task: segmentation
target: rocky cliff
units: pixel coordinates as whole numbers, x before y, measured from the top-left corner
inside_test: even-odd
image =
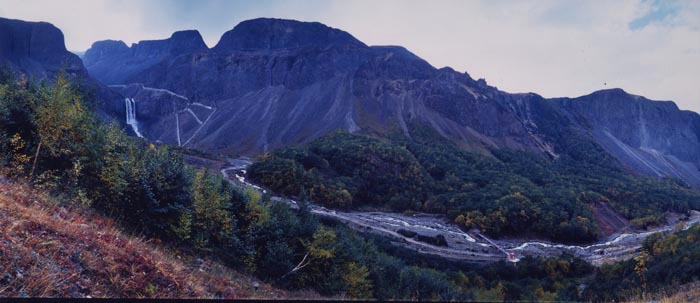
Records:
[[[0,65],[8,67],[16,71],[39,78],[48,77],[53,77],[62,70],[71,75],[86,77],[87,72],[78,56],[67,51],[65,47],[63,33],[50,23],[42,22],[30,22],[0,18]]]
[[[695,112],[679,110],[675,103],[668,101],[653,101],[643,97],[629,94],[620,89],[613,89],[595,92],[589,95],[573,99],[565,99],[561,101],[565,109],[570,112],[590,130],[598,143],[627,167],[646,175],[679,178],[695,186],[700,186],[700,116]]]
[[[184,43],[189,47],[173,48],[176,36],[156,42],[141,42],[130,47],[115,41],[98,42],[85,55],[88,70],[96,77],[114,85],[138,83],[145,88],[165,90],[180,97],[168,104],[145,95],[135,97],[137,118],[144,121],[145,137],[171,144],[213,151],[253,155],[284,146],[304,143],[331,131],[340,129],[382,135],[399,133],[410,138],[415,126],[426,126],[465,149],[486,153],[495,148],[523,150],[555,159],[582,143],[598,145],[633,172],[646,175],[678,177],[690,184],[700,185],[699,158],[700,117],[694,113],[681,111],[671,102],[652,101],[617,90],[602,91],[578,98],[545,99],[535,94],[510,94],[449,68],[437,69],[400,46],[367,46],[347,33],[321,24],[275,19],[255,19],[243,22],[225,34],[214,48],[208,49],[198,43]]]
[[[428,124],[443,135],[472,148],[481,150],[501,146],[535,151],[540,140],[523,126],[506,106],[494,101],[496,89],[450,69],[438,70],[402,47],[368,47],[347,33],[321,24],[274,19],[258,19],[243,22],[224,35],[212,50],[172,54],[136,73],[122,71],[134,67],[118,57],[104,56],[101,62],[110,63],[111,68],[101,68],[87,60],[95,54],[117,54],[134,53],[134,46],[128,51],[112,42],[99,42],[85,56],[88,68],[97,78],[124,79],[113,84],[141,83],[147,87],[166,89],[186,97],[189,101],[210,107],[213,111],[196,117],[198,127],[186,141],[189,147],[253,154],[292,144],[306,142],[336,129],[384,133],[399,131],[410,136],[408,125],[414,123]],[[173,134],[189,132],[173,127],[178,119],[172,114],[158,116],[163,122],[154,124],[172,126],[146,130],[156,138],[172,138],[167,143],[176,144]],[[153,116],[139,110],[137,104],[137,113],[144,119],[153,120]],[[136,99],[137,103],[149,101]]]
[[[167,58],[175,58],[180,55],[203,51],[208,51],[207,47],[198,31],[189,30],[176,32],[169,39],[142,41],[129,47],[122,41],[107,40],[95,42],[90,49],[86,51],[83,57],[83,62],[93,76],[106,85],[120,84]]]
[[[81,60],[78,56],[68,51],[65,46],[63,33],[50,23],[42,22],[30,22],[0,18],[0,68],[6,68],[17,74],[21,74],[29,78],[53,80],[61,71],[65,73],[83,92],[91,96],[91,101],[95,101],[99,116],[106,119],[119,115],[124,110],[117,103],[122,97],[90,77]]]

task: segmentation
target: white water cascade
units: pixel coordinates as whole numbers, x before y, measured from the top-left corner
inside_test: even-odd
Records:
[[[138,128],[138,123],[136,119],[136,107],[135,100],[132,98],[125,98],[126,112],[126,123],[131,126],[133,130],[138,137],[143,138],[143,136],[140,132]]]

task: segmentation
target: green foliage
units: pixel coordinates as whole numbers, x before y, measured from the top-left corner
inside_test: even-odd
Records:
[[[400,199],[401,203],[393,203],[401,210],[407,209],[406,205],[419,204],[419,198],[401,195],[406,192],[416,192],[423,182],[424,174],[421,168],[410,153],[404,148],[386,143],[376,139],[339,132],[321,138],[313,142],[306,148],[289,148],[264,156],[249,168],[249,177],[267,186],[276,192],[288,195],[297,195],[302,188],[308,188],[310,199],[328,206],[340,208],[360,207],[364,205],[381,205],[387,201]]]
[[[568,255],[555,258],[525,258],[515,267],[503,262],[480,267],[433,259],[343,228],[320,224],[305,206],[306,198],[338,208],[368,207],[445,213],[459,223],[498,235],[522,232],[532,232],[585,241],[597,234],[587,205],[604,202],[644,225],[659,223],[663,210],[685,210],[697,207],[697,193],[673,180],[660,181],[630,177],[618,170],[587,164],[590,159],[609,162],[592,146],[579,142],[587,152],[566,154],[554,162],[521,153],[493,151],[494,158],[468,153],[418,132],[412,141],[379,139],[342,133],[331,134],[310,144],[307,148],[288,148],[264,156],[248,170],[253,179],[281,193],[300,196],[300,209],[295,211],[252,190],[239,191],[217,176],[187,167],[180,156],[168,148],[147,143],[124,134],[118,124],[100,124],[85,105],[91,103],[62,77],[51,84],[34,84],[0,73],[0,158],[5,173],[17,178],[27,177],[38,150],[34,185],[45,187],[84,206],[90,206],[121,221],[129,230],[197,251],[213,254],[232,266],[243,267],[268,281],[290,289],[314,289],[325,296],[345,293],[353,298],[391,300],[581,300],[576,288],[581,278],[591,276],[591,266]],[[694,227],[671,237],[650,236],[644,244],[651,257],[644,260],[644,276],[650,289],[691,280],[698,276],[699,227]],[[590,288],[604,294],[593,299],[616,299],[621,292],[640,287],[640,271],[632,261],[601,267]],[[440,245],[445,239],[415,235],[417,239]]]
[[[607,203],[632,221],[637,227],[644,228],[663,223],[665,211],[683,211],[700,208],[700,192],[682,185],[677,180],[634,177],[625,172],[598,146],[575,135],[552,133],[561,141],[562,153],[557,160],[549,160],[528,153],[503,150],[492,150],[492,157],[465,152],[424,128],[416,127],[411,140],[400,136],[392,140],[384,140],[341,132],[329,134],[312,142],[307,146],[282,149],[263,156],[249,168],[249,177],[276,192],[292,196],[307,188],[312,202],[335,208],[367,207],[399,211],[412,210],[444,214],[468,228],[477,228],[493,236],[529,233],[565,242],[589,242],[599,237],[598,227],[590,208],[597,203]]]
[[[234,227],[234,222],[230,211],[231,203],[231,190],[228,188],[229,184],[219,176],[214,177],[205,173],[204,171],[196,172],[193,182],[193,222],[192,226],[196,247],[203,248],[213,246],[221,246],[227,242],[227,238],[232,235]]]
[[[658,292],[664,290],[668,291],[680,285],[696,281],[700,275],[700,226],[696,225],[686,230],[667,235],[657,234],[651,235],[645,239],[642,253],[637,257],[630,260],[602,266],[598,271],[586,294],[592,299],[605,301],[638,298],[645,292]]]
[[[69,81],[63,76],[59,76],[54,84],[47,92],[47,98],[38,104],[36,107],[35,119],[37,123],[37,129],[39,141],[52,157],[58,157],[62,155],[69,155],[84,152],[80,150],[85,143],[90,134],[89,130],[83,128],[94,126],[93,117],[81,104],[81,96],[76,90],[72,88]]]
[[[205,198],[197,201],[207,201],[214,191],[222,195],[214,202],[223,205],[217,209],[229,207],[222,200],[231,199],[231,189],[219,179],[204,182],[196,191],[192,188],[194,173],[185,166],[181,158],[164,147],[160,147],[126,136],[117,124],[106,125],[99,122],[88,108],[84,107],[83,95],[62,73],[52,84],[36,84],[22,80],[17,82],[11,77],[3,77],[0,87],[0,146],[4,167],[10,167],[16,177],[26,177],[30,172],[30,166],[37,162],[33,180],[36,186],[49,189],[60,195],[66,195],[83,205],[90,205],[117,218],[134,231],[139,231],[151,236],[182,241],[195,239],[188,233],[207,234],[222,242],[220,233],[232,233],[232,221],[223,218],[232,216],[213,211],[211,215],[206,202],[199,213],[193,203],[194,192]],[[202,178],[196,180],[208,180],[212,177]],[[214,229],[218,230],[209,234]]]
[[[366,266],[360,266],[354,262],[350,262],[346,267],[345,272],[343,276],[343,280],[346,285],[347,289],[347,293],[350,298],[357,299],[368,298],[372,298],[372,285],[369,279],[369,272]]]
[[[336,234],[331,230],[327,229],[322,226],[320,226],[313,236],[313,242],[309,245],[309,251],[311,256],[315,258],[322,259],[327,259],[335,257],[335,249],[333,246],[335,245],[337,238]]]

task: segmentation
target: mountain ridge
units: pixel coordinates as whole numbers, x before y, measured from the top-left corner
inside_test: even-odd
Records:
[[[678,178],[691,185],[700,186],[700,116],[692,112],[679,110],[674,102],[657,102],[616,89],[603,90],[574,98],[545,98],[534,93],[512,94],[488,85],[484,79],[474,80],[467,72],[461,73],[448,67],[437,69],[405,48],[398,46],[367,46],[346,32],[314,22],[260,18],[243,22],[224,34],[218,44],[209,50],[196,30],[178,31],[166,39],[143,41],[128,46],[120,41],[97,41],[83,57],[88,72],[124,97],[134,99],[135,118],[146,138],[173,145],[224,153],[253,155],[296,144],[303,144],[334,130],[375,134],[382,136],[398,132],[410,138],[413,125],[429,126],[441,136],[466,150],[489,154],[489,150],[503,148],[530,152],[554,159],[576,148],[568,137],[575,136],[577,142],[589,142],[599,145],[635,174]],[[100,109],[125,124],[126,109],[122,97],[101,103]],[[136,83],[146,91],[120,89]],[[175,99],[163,102],[162,96]]]
[[[672,102],[657,102],[616,89],[602,90],[574,98],[545,98],[535,93],[507,93],[487,84],[484,79],[474,80],[467,72],[461,73],[447,67],[437,69],[405,48],[398,46],[367,46],[345,32],[316,23],[261,18],[242,22],[222,36],[221,41],[209,51],[172,56],[144,69],[136,76],[127,77],[121,84],[136,83],[171,90],[195,102],[216,108],[216,112],[200,117],[182,114],[186,108],[158,117],[143,115],[147,137],[177,145],[174,132],[187,133],[187,146],[205,150],[252,155],[295,144],[302,144],[336,129],[383,135],[397,131],[410,138],[410,124],[426,125],[464,149],[487,154],[492,147],[527,151],[553,158],[574,147],[564,146],[565,136],[577,136],[581,140],[600,145],[634,174],[677,177],[692,185],[700,185],[699,159],[692,154],[699,153],[700,116],[680,109]],[[625,114],[641,110],[651,114],[636,116],[649,119],[624,121]],[[642,127],[666,130],[647,132],[643,146],[640,136]],[[652,112],[662,112],[665,120],[652,118]],[[208,121],[206,125],[191,120]]]

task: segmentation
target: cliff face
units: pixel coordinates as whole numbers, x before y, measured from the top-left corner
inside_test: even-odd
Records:
[[[696,186],[700,186],[700,120],[700,114],[688,111],[682,111],[671,101],[652,101],[642,97],[629,94],[620,89],[599,91],[582,97],[562,101],[565,108],[581,119],[592,132],[598,143],[630,169],[647,175],[676,177]]]
[[[142,41],[129,47],[122,41],[107,40],[95,42],[89,50],[83,56],[84,63],[94,77],[106,85],[119,84],[145,70],[157,64],[166,58],[175,57],[179,55],[192,53],[200,51],[207,51],[207,47],[198,31],[191,30],[175,32],[169,39],[159,40]]]
[[[196,33],[190,32],[164,40],[140,42],[129,48],[118,42],[98,42],[85,55],[88,69],[96,77],[117,85],[140,83],[141,87],[164,90],[179,96],[168,103],[148,94],[123,94],[135,96],[137,116],[143,123],[143,130],[147,138],[171,144],[213,151],[252,155],[285,146],[304,143],[334,130],[380,134],[401,133],[410,138],[416,124],[426,126],[465,149],[486,153],[495,148],[523,150],[555,159],[576,147],[574,142],[588,142],[599,145],[633,172],[646,175],[678,177],[690,184],[700,185],[700,151],[698,114],[678,110],[672,102],[656,102],[615,90],[602,91],[578,98],[545,99],[535,94],[510,94],[449,68],[437,69],[400,46],[367,46],[347,33],[321,24],[275,19],[256,19],[243,22],[225,34],[214,48],[207,50]]]
[[[52,80],[61,72],[65,72],[66,76],[71,80],[85,93],[91,95],[90,99],[96,103],[98,115],[102,118],[109,119],[123,112],[124,106],[119,106],[116,102],[122,99],[118,94],[97,82],[91,77],[78,56],[66,50],[63,33],[50,23],[42,22],[30,22],[0,18],[0,68],[7,68],[17,74],[21,74],[30,78]]]
[[[275,19],[257,19],[244,22],[225,34],[212,50],[171,54],[137,73],[124,70],[120,56],[128,53],[123,46],[114,46],[115,51],[109,51],[105,42],[98,43],[84,55],[87,63],[94,54],[116,54],[102,57],[103,67],[88,64],[91,73],[100,78],[124,79],[113,84],[141,83],[147,87],[167,89],[185,97],[192,103],[198,103],[212,108],[212,112],[192,116],[193,120],[202,122],[186,141],[188,146],[211,150],[253,154],[292,144],[303,143],[336,129],[383,133],[398,131],[410,136],[409,125],[416,123],[429,125],[445,136],[460,142],[463,146],[479,150],[501,146],[535,151],[539,149],[533,142],[534,138],[509,109],[495,100],[498,90],[450,69],[438,70],[402,47],[368,47],[345,32],[319,24]],[[173,127],[182,117],[177,118],[172,114],[160,116],[162,121],[146,132],[173,145],[178,129]],[[148,103],[147,98],[136,102]],[[133,45],[129,53],[135,53]]]
[[[236,51],[268,51],[306,47],[350,47],[363,48],[367,46],[344,31],[332,29],[320,23],[303,23],[291,20],[262,18],[242,22],[230,31],[226,32],[218,43],[212,50],[216,52],[227,54]]]
[[[65,47],[63,34],[60,30],[51,24],[43,22],[29,22],[0,18],[0,60],[0,64],[22,73],[40,78],[47,77],[53,77],[63,69],[70,75],[86,77],[87,72],[78,56],[67,51]]]

